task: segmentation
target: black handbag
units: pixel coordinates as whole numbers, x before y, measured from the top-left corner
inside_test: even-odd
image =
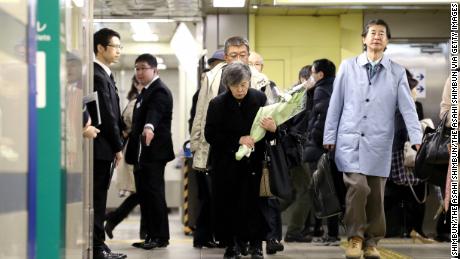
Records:
[[[266,161],[268,166],[269,174],[269,178],[270,190],[273,195],[285,200],[290,201],[293,199],[293,189],[290,176],[289,174],[289,170],[284,149],[278,137],[273,141],[266,140]]]
[[[448,144],[450,144],[450,128],[446,127],[445,125],[447,121],[448,117],[448,112],[443,117],[443,118],[438,125],[435,131],[428,134],[426,134],[423,144],[427,145],[426,146],[426,155],[425,159],[427,163],[432,164],[448,164],[449,157]]]
[[[288,128],[289,127],[283,124],[278,128],[277,136],[279,141],[282,145],[286,159],[287,165],[289,169],[302,165],[302,156],[303,146],[302,148],[303,136],[298,134],[293,130]]]
[[[421,146],[417,153],[415,160],[414,176],[435,185],[441,186],[445,184],[446,177],[447,175],[448,163],[444,164],[436,164],[432,163],[427,159],[430,142],[432,141],[435,134],[435,130],[429,127],[425,129],[424,135]],[[447,143],[446,148],[447,150]]]
[[[343,182],[342,173],[338,172],[333,159],[329,152],[323,154],[319,160],[317,170],[313,173],[310,191],[313,198],[313,205],[315,209],[315,216],[318,218],[326,218],[341,214],[343,213],[345,200],[346,189]]]
[[[302,161],[305,162],[317,162],[325,151],[324,149],[319,147],[310,139],[311,140],[307,140],[303,148],[303,156]]]

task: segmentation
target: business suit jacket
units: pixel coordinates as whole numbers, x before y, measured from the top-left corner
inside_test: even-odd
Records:
[[[98,92],[99,105],[101,120],[101,124],[97,127],[101,131],[94,140],[94,159],[112,161],[114,158],[116,153],[122,150],[123,144],[121,132],[122,122],[119,104],[119,99],[115,83],[99,64],[94,63],[94,91]]]
[[[133,126],[126,153],[126,161],[131,164],[149,164],[155,161],[162,161],[167,162],[174,159],[174,155],[171,131],[171,127],[173,103],[172,94],[165,84],[158,78],[146,89],[143,89],[136,102],[133,113]],[[154,127],[154,137],[149,146],[144,146],[140,147],[140,138],[142,134],[145,124],[151,123]],[[142,149],[140,157],[139,154],[140,148]]]

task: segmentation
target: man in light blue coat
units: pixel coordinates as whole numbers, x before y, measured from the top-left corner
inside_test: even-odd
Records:
[[[384,52],[391,36],[389,26],[382,20],[371,20],[365,25],[362,36],[365,52],[356,57],[343,61],[336,78],[325,125],[323,145],[326,149],[331,150],[335,149],[335,160],[339,171],[344,172],[343,176],[344,182],[347,187],[345,221],[349,245],[346,251],[346,259],[361,258],[363,248],[365,259],[377,259],[381,256],[376,248],[378,241],[385,236],[385,220],[383,204],[385,182],[390,172],[395,112],[398,107],[401,112],[408,131],[411,142],[418,151],[422,138],[421,127],[417,117],[415,106],[411,96],[405,70],[402,66],[395,63],[385,56]]]

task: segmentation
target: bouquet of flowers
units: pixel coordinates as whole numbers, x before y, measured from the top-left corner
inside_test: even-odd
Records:
[[[285,122],[300,112],[305,108],[303,102],[306,90],[305,83],[303,83],[296,86],[286,93],[281,96],[281,102],[276,103],[259,108],[258,112],[254,120],[251,128],[250,135],[254,140],[254,142],[258,142],[265,136],[266,130],[260,126],[261,119],[269,116],[272,117],[276,125],[279,125]],[[245,156],[249,157],[252,151],[253,150],[245,145],[241,145],[235,155],[236,160],[241,160]]]

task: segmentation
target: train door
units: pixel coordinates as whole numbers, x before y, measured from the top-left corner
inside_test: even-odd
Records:
[[[29,15],[35,7],[34,2],[23,0],[17,1],[0,1],[0,23],[2,27],[2,39],[0,43],[0,172],[0,228],[3,233],[0,237],[0,258],[27,258],[28,254],[33,254],[33,249],[35,242],[34,235],[34,220],[35,216],[33,196],[27,197],[33,193],[35,170],[34,166],[35,154],[35,139],[33,135],[35,131],[35,107],[34,68],[33,63],[34,45],[33,19]],[[33,191],[27,190],[30,185]]]
[[[61,28],[65,28],[61,33],[61,38],[66,39],[61,44],[61,71],[66,71],[61,79],[60,107],[61,111],[61,151],[62,170],[64,177],[63,181],[64,197],[63,201],[65,217],[64,226],[64,238],[65,259],[71,258],[80,259],[83,252],[84,258],[88,258],[90,251],[92,228],[90,227],[91,211],[90,187],[91,171],[89,166],[91,154],[90,141],[84,140],[81,133],[82,123],[82,97],[90,92],[89,72],[92,63],[91,58],[92,48],[90,44],[91,37],[89,23],[90,1],[65,1],[61,10]]]

